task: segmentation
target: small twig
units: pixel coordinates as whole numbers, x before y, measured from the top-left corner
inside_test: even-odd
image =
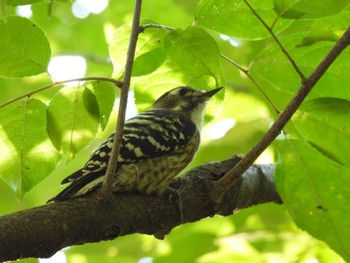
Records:
[[[248,77],[249,73],[248,69],[245,68],[240,65],[236,62],[225,55],[224,54],[220,54],[221,57],[227,61],[232,64],[236,67],[246,75],[247,75]]]
[[[280,112],[270,99],[257,82],[253,79],[249,73],[249,70],[244,68],[240,65],[231,59],[226,56],[222,54],[220,54],[221,57],[227,61],[232,64],[236,67],[248,77],[257,88],[266,100],[271,106],[278,115]]]
[[[142,0],[136,0],[135,3],[133,18],[130,37],[125,67],[123,79],[123,85],[121,91],[119,108],[118,113],[118,118],[114,135],[114,141],[111,152],[104,180],[102,185],[101,190],[102,195],[109,193],[117,165],[118,158],[121,146],[122,137],[123,133],[123,128],[125,120],[125,116],[129,89],[135,52],[138,36],[140,32],[140,18],[141,12]]]
[[[242,159],[221,179],[217,183],[217,187],[218,191],[223,191],[229,185],[234,184],[235,180],[249,168],[260,154],[269,146],[278,135],[289,120],[299,107],[309,93],[318,81],[324,74],[330,66],[344,49],[350,44],[350,26],[344,33],[334,46],[307,79],[302,82],[301,86],[296,94],[289,103],[285,109],[280,115],[276,121],[255,146],[248,152],[246,156]]]
[[[247,6],[248,6],[251,11],[257,18],[260,22],[266,29],[270,34],[281,50],[287,58],[299,76],[300,76],[301,80],[304,80],[305,78],[304,74],[301,71],[298,67],[295,62],[286,50],[282,44],[271,29],[266,23],[259,15],[249,3],[247,0],[243,0]]]
[[[164,29],[168,31],[170,31],[174,30],[173,28],[159,24],[142,24],[144,25],[140,25],[141,32],[142,31],[143,31],[148,28],[159,28]]]
[[[62,85],[69,82],[80,81],[87,81],[91,80],[104,81],[111,82],[120,88],[122,87],[122,82],[111,78],[101,77],[84,77],[82,78],[78,78],[60,81],[58,81],[40,88],[27,93],[20,96],[12,99],[0,105],[0,109],[1,108],[14,102],[23,98],[32,96],[33,95],[42,91],[58,86]]]

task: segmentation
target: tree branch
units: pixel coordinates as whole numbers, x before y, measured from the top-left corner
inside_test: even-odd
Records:
[[[280,112],[266,93],[261,87],[254,79],[250,74],[248,69],[243,68],[243,67],[236,62],[225,55],[224,54],[220,54],[221,57],[233,65],[237,68],[250,79],[251,82],[255,85],[258,90],[262,95],[264,98],[274,110],[278,115]]]
[[[138,36],[140,32],[140,18],[141,12],[142,0],[136,0],[135,5],[132,24],[129,43],[124,73],[123,80],[123,86],[121,90],[120,99],[117,122],[113,140],[114,140],[105,176],[101,189],[101,194],[105,196],[110,192],[111,183],[114,177],[117,165],[118,156],[120,151],[126,112],[128,95],[135,53]]]
[[[265,28],[269,33],[280,48],[282,52],[287,58],[291,64],[294,69],[302,80],[306,79],[305,78],[305,77],[293,59],[287,51],[274,33],[273,31],[266,23],[262,18],[249,3],[248,0],[243,0],[248,7],[254,15]]]
[[[245,156],[240,162],[236,165],[223,177],[217,182],[217,188],[220,193],[227,185],[235,182],[236,178],[239,178],[239,175],[244,173],[253,163],[256,159],[273,141],[278,135],[296,111],[318,81],[324,74],[330,66],[341,53],[350,43],[350,26],[344,33],[334,46],[311,74],[309,77],[304,80],[296,95],[294,96],[285,109],[280,115],[276,121],[260,140]]]
[[[110,78],[102,77],[81,77],[83,78],[78,78],[60,81],[55,82],[37,89],[24,94],[14,98],[0,105],[0,109],[1,108],[14,102],[23,98],[29,97],[35,94],[48,89],[62,85],[66,83],[78,81],[87,81],[91,80],[104,81],[110,82],[116,85],[117,87],[122,88],[122,83],[121,81]]]
[[[140,233],[153,235],[158,238],[162,238],[173,228],[181,223],[180,217],[176,202],[169,202],[168,195],[159,196],[148,196],[143,194],[130,192],[114,194],[109,198],[97,199],[95,191],[88,195],[42,206],[18,212],[0,217],[0,261],[31,257],[50,257],[59,250],[68,246],[117,238],[117,237],[134,233]],[[171,185],[180,192],[183,205],[184,222],[193,222],[216,214],[229,215],[238,210],[261,203],[270,202],[280,203],[281,201],[275,189],[273,177],[274,165],[261,165],[252,166],[236,183],[226,189],[226,194],[222,200],[215,190],[214,182],[224,174],[240,159],[236,156],[225,161],[205,164],[193,169]]]

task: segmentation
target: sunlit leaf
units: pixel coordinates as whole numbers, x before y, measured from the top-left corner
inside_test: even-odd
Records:
[[[274,3],[276,11],[281,14],[281,18],[287,18],[296,19],[300,18],[305,19],[312,19],[319,18],[335,14],[341,11],[349,5],[349,0],[342,0],[338,1],[335,5],[333,0],[321,0],[323,1],[315,0],[274,0]]]
[[[266,49],[253,61],[250,69],[252,75],[256,80],[268,82],[271,86],[277,90],[288,92],[294,94],[300,87],[302,81],[286,57],[276,45],[271,45]],[[346,73],[350,70],[349,55],[350,57],[350,50],[346,48],[322,77],[319,81],[310,95],[314,97],[330,97],[350,99],[350,90],[344,87],[344,83],[350,83],[350,75]],[[309,76],[316,67],[330,50],[334,44],[329,42],[318,42],[308,46],[298,46],[298,42],[301,41],[302,36],[295,35],[285,39],[285,47],[297,65],[305,76]]]
[[[350,218],[350,208],[348,205],[350,201],[350,192],[348,189],[350,182],[350,170],[327,158],[304,141],[292,140],[284,143],[279,162],[276,168],[276,184],[283,201],[297,225],[319,239],[324,241],[347,261],[350,260],[350,251],[349,253],[350,242],[349,238],[350,232],[348,225]]]
[[[216,83],[213,77],[207,75],[196,78],[179,68],[171,60],[167,60],[161,67],[151,74],[138,78],[135,82],[135,101],[139,111],[143,111],[149,109],[155,100],[163,94],[173,88],[184,85],[205,90],[209,90],[216,87]],[[211,98],[206,110],[205,121],[206,122],[214,118],[220,110],[224,96],[224,89]]]
[[[196,24],[235,38],[240,38],[252,40],[256,40],[269,37],[271,36],[261,23],[242,0],[202,0],[198,5],[195,14],[195,22]],[[247,1],[252,5],[256,12],[262,17],[266,24],[270,26],[274,25],[273,30],[276,33],[280,32],[291,24],[291,20],[278,20],[276,24],[274,24],[278,18],[278,15],[274,9],[273,1],[271,0],[266,1],[254,0]]]
[[[60,156],[51,142],[46,131],[46,105],[37,99],[24,100],[19,104],[11,104],[0,109],[0,176],[16,193],[20,199],[22,196],[45,178],[52,172],[60,158]]]
[[[148,75],[136,78],[134,86],[135,88],[135,101],[139,111],[143,111],[149,109],[153,103],[160,95],[173,88],[184,85],[200,89],[209,90],[217,87],[223,84],[223,75],[220,60],[220,54],[217,45],[209,34],[199,28],[191,27],[185,30],[177,30],[170,32],[166,40],[166,48],[168,56],[165,62],[156,70]],[[211,99],[206,112],[205,121],[212,119],[218,112],[221,106],[222,101],[224,97],[224,91],[221,91]]]
[[[0,76],[15,78],[36,75],[40,73],[45,72],[50,58],[51,50],[48,41],[40,28],[29,20],[21,17],[8,17],[6,23],[2,20],[0,20]]]
[[[177,29],[169,33],[166,39],[166,45],[167,53],[175,65],[182,71],[186,72],[194,78],[205,76],[213,77],[217,86],[223,85],[223,76],[220,59],[220,52],[216,42],[214,40],[207,32],[197,27],[189,27],[185,30]]]
[[[68,161],[72,160],[77,152],[79,152],[84,147],[94,138],[98,128],[98,119],[96,118],[96,114],[91,114],[84,104],[82,97],[84,92],[84,88],[76,87],[66,87],[57,92],[56,94],[50,102],[47,110],[48,116],[48,132],[51,139],[56,148],[66,155]]]
[[[174,31],[181,35],[189,27],[197,27],[211,36],[201,38],[201,43],[188,53],[176,52],[184,46],[178,45],[165,47],[165,36],[171,38],[173,33],[167,29],[147,28],[139,34],[131,88],[135,87],[135,99],[139,110],[148,109],[157,97],[170,89],[182,85],[208,90],[216,88],[218,84],[213,76],[198,74],[203,68],[205,72],[213,71],[218,51],[249,70],[250,75],[255,80],[278,109],[282,111],[300,85],[300,79],[269,34],[243,1],[233,0],[162,0],[148,0],[142,2],[142,18],[150,18],[157,22],[142,21],[141,24],[156,24],[183,29]],[[311,237],[308,232],[299,230],[288,213],[285,205],[264,204],[244,209],[228,217],[217,216],[177,227],[162,240],[146,235],[129,235],[109,241],[70,247],[58,253],[69,262],[183,262],[209,263],[230,262],[344,262],[326,244]],[[76,8],[81,1],[1,0],[4,19],[16,13],[22,13],[22,9],[9,6],[4,3],[41,3],[27,6],[32,12],[31,20],[47,34],[56,55],[70,54],[84,56],[87,66],[86,76],[110,76],[113,71],[116,78],[120,78],[123,74],[130,32],[129,26],[119,27],[132,21],[135,1],[108,1],[108,7],[102,12],[95,8],[83,19],[76,17]],[[218,113],[219,104],[223,105],[221,114],[202,129],[200,149],[191,165],[193,167],[207,162],[226,159],[236,153],[246,153],[264,134],[277,114],[250,79],[230,63],[219,58],[226,79],[219,84],[226,87],[210,101],[208,112],[211,117]],[[333,1],[327,0],[247,0],[263,18],[307,77],[350,24],[350,7],[345,5],[348,0]],[[304,154],[319,155],[338,167],[347,165],[348,156],[337,156],[346,151],[347,141],[346,133],[332,127],[345,127],[348,122],[344,105],[344,115],[331,110],[333,120],[327,118],[325,113],[331,104],[324,103],[325,110],[305,104],[286,129],[288,136],[295,137],[300,136],[313,147]],[[0,180],[1,203],[0,215],[42,204],[61,190],[59,184],[62,178],[82,167],[91,153],[109,134],[113,128],[108,126],[104,132],[96,134],[90,144],[86,147],[68,165],[63,161],[49,177],[28,193],[23,202],[17,202],[4,180]],[[79,88],[79,108],[85,113],[81,115],[89,129],[97,129],[106,125],[113,99],[112,88],[96,88],[94,83]],[[349,98],[348,90],[349,54],[345,53],[338,58],[311,93],[307,99],[323,96],[339,98],[341,102]],[[0,78],[1,95],[0,101],[5,102],[49,83],[40,76],[15,80]],[[315,199],[309,183],[299,191],[288,191],[283,196],[284,200],[312,205]],[[72,116],[73,96],[68,96],[67,103],[56,103],[55,113],[62,121],[61,128],[73,126],[69,123],[62,124]],[[326,169],[323,160],[315,157],[322,170],[317,178],[317,184],[338,182],[339,174],[337,169]],[[349,220],[347,204],[335,200],[329,207],[345,208],[334,221],[336,226],[344,224],[344,234],[348,235],[346,225]],[[318,231],[330,236],[329,240],[321,239],[334,246],[334,230],[316,222],[312,218],[303,225],[314,224],[311,233]],[[15,139],[0,136],[1,145],[0,174],[7,157],[13,154],[2,148]],[[12,111],[3,112],[9,105],[0,110],[0,125],[18,116]],[[52,100],[57,87],[34,95],[47,101]],[[193,59],[197,51],[214,43],[213,54],[209,52]],[[261,161],[274,162],[276,142],[268,148],[269,158]],[[199,60],[209,64],[209,68],[190,67]],[[8,41],[6,47],[19,45],[23,39]],[[296,168],[292,164],[299,164],[299,159],[286,165],[287,172]],[[48,19],[47,6],[53,2],[52,17]],[[42,167],[46,151],[38,157]],[[112,41],[112,28],[117,28],[116,38]],[[295,216],[296,220],[308,220],[300,211],[301,217]],[[11,54],[5,50],[0,50],[0,57]],[[220,125],[229,119],[230,129]],[[343,191],[348,183],[345,179],[339,189]],[[27,28],[13,32],[25,35]],[[27,69],[19,64],[15,70],[22,71]],[[36,39],[32,39],[28,45],[37,46]],[[5,35],[0,31],[0,47]],[[299,198],[303,193],[311,195],[309,203],[308,196]],[[108,57],[112,57],[114,67],[109,63]],[[62,140],[55,143],[63,149]],[[89,143],[91,135],[82,139]],[[332,188],[328,193],[336,198]],[[51,133],[51,139],[55,140],[55,134]],[[43,129],[38,123],[36,129]],[[318,205],[317,211],[324,207]],[[18,62],[17,58],[9,62]],[[320,141],[324,133],[324,142]]]
[[[109,82],[101,81],[93,81],[91,84],[91,89],[94,95],[94,98],[96,101],[98,109],[98,116],[99,120],[102,130],[104,130],[108,122],[115,100],[115,92],[116,86]]]
[[[133,68],[132,76],[139,76],[151,73],[163,63],[166,57],[163,41],[163,39],[166,33],[163,29],[148,29],[139,35],[135,53],[135,58]],[[131,30],[129,25],[127,24],[117,28],[110,45],[110,53],[113,64],[113,78],[121,78],[124,71],[130,34]]]

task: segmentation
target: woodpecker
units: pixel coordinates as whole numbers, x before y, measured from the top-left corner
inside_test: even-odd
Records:
[[[222,88],[218,88],[208,91],[204,91],[185,86],[181,86],[168,91],[156,100],[150,110],[141,113],[125,122],[120,152],[112,187],[112,192],[138,191],[148,194],[155,193],[161,195],[166,191],[171,180],[190,163],[199,147],[200,139],[200,131],[205,108],[208,100]],[[62,184],[71,182],[69,186],[49,201],[59,201],[83,195],[100,186],[103,182],[111,152],[114,133],[95,150],[82,169],[75,172],[63,180]]]

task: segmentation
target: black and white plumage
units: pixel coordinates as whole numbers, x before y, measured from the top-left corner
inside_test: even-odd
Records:
[[[193,158],[199,146],[201,124],[206,103],[220,88],[206,92],[188,87],[178,87],[167,92],[157,99],[150,110],[139,114],[125,122],[120,152],[114,181],[112,187],[112,191],[119,192],[136,190],[147,193],[155,193],[162,194],[167,188],[172,179],[182,170],[186,167]],[[113,134],[96,149],[82,169],[78,170],[62,181],[62,184],[72,182],[69,186],[49,201],[59,201],[85,194],[102,184],[107,167],[113,143]]]

